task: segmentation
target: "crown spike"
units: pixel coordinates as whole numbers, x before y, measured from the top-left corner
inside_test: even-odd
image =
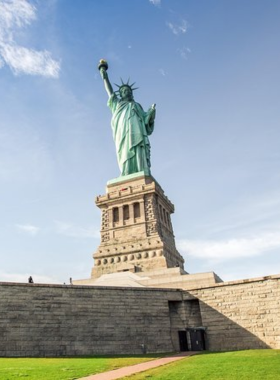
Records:
[[[120,94],[121,90],[121,88],[125,87],[129,87],[131,90],[132,91],[136,90],[140,87],[137,87],[133,88],[133,87],[136,82],[134,82],[134,83],[130,85],[129,82],[130,82],[130,78],[128,78],[128,80],[125,84],[122,78],[120,78],[121,82],[121,85],[119,85],[115,83],[114,83],[117,87],[118,88],[117,91],[115,91],[116,94]]]

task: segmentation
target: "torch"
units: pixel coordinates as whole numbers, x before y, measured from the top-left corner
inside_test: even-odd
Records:
[[[98,68],[100,72],[101,73],[105,71],[106,72],[108,68],[108,64],[106,60],[104,59],[102,59],[99,61]]]

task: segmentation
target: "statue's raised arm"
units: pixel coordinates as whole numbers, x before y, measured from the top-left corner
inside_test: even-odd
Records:
[[[116,148],[119,167],[121,171],[121,176],[127,175],[140,172],[145,175],[151,175],[150,168],[150,145],[148,137],[154,131],[154,123],[156,111],[155,104],[151,106],[147,112],[144,111],[141,105],[134,101],[133,92],[136,88],[132,88],[134,84],[130,85],[129,82],[118,85],[118,90],[114,92],[107,73],[108,63],[104,60],[100,60],[98,68],[102,77],[106,91],[109,97],[108,105],[112,112],[112,119],[111,124]]]
[[[108,77],[107,71],[108,69],[108,64],[106,60],[101,59],[99,63],[98,68],[100,72],[100,74],[104,82],[105,89],[108,94],[109,98],[113,93],[113,89]]]

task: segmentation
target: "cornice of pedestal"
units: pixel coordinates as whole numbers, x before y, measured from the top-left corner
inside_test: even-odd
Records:
[[[95,202],[97,206],[101,208],[120,201],[121,200],[131,200],[135,198],[140,197],[145,194],[157,193],[170,211],[170,213],[174,213],[174,205],[168,198],[164,193],[163,189],[159,184],[152,176],[140,175],[137,176],[131,175],[130,176],[120,177],[119,176],[118,181],[111,183],[107,186],[107,190],[105,195],[100,195],[95,198]]]

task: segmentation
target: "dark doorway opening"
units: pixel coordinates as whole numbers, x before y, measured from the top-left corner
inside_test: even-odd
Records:
[[[188,348],[187,335],[186,331],[178,331],[179,339],[180,350],[181,352],[184,351],[188,351]]]
[[[190,329],[188,330],[190,335],[190,341],[191,351],[202,351],[206,349],[205,344],[205,330],[203,329],[197,329],[193,328],[195,329]]]

